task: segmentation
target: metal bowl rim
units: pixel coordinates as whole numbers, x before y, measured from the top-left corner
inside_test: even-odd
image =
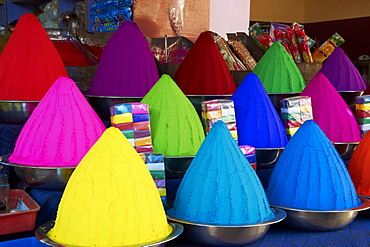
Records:
[[[183,156],[175,157],[167,156],[162,157],[165,159],[186,159],[193,158],[196,156]]]
[[[273,148],[255,148],[255,151],[267,151],[282,150],[286,148],[284,147],[275,147]]]
[[[46,170],[50,170],[67,169],[74,169],[77,167],[40,167],[30,166],[26,166],[18,164],[12,163],[7,163],[0,161],[0,164],[14,167],[23,168],[40,169]]]
[[[48,221],[37,228],[35,232],[35,237],[41,242],[45,244],[53,246],[62,247],[63,245],[57,243],[50,239],[47,235],[47,234],[51,229],[54,225],[54,221]],[[177,237],[182,233],[184,228],[181,224],[174,222],[169,222],[167,223],[171,225],[172,229],[171,233],[166,237],[160,241],[159,242],[151,243],[142,243],[145,245],[139,245],[142,246],[156,246],[167,242],[172,240]]]
[[[14,100],[0,100],[0,103],[38,103],[41,101],[30,101]]]
[[[361,91],[361,90],[357,91],[338,91],[336,92],[341,93],[344,92],[342,93],[353,92],[363,92],[366,90]]]
[[[190,96],[188,97],[217,97],[221,96],[226,97],[230,97],[234,94],[222,94],[218,95],[185,95],[186,97]]]
[[[142,99],[145,97],[133,97],[129,96],[131,97],[119,96],[100,96],[88,95],[84,95],[85,97],[92,98],[108,99]]]
[[[359,142],[334,142],[335,146],[337,144],[358,144],[361,142],[357,141]]]
[[[358,207],[349,209],[339,210],[310,210],[293,208],[282,206],[275,205],[271,204],[272,207],[279,208],[286,211],[292,211],[310,213],[343,213],[357,211],[361,211],[366,210],[370,208],[370,198],[365,198],[361,196],[359,196],[359,198],[362,203],[362,205]]]
[[[275,213],[275,217],[267,221],[259,223],[252,224],[232,225],[207,224],[198,222],[188,221],[181,219],[168,215],[167,216],[168,219],[177,222],[181,224],[198,226],[199,227],[205,227],[216,228],[216,227],[233,229],[234,228],[247,228],[256,227],[267,226],[271,224],[277,223],[285,219],[286,217],[286,212],[283,210],[279,208],[272,208],[272,209]]]

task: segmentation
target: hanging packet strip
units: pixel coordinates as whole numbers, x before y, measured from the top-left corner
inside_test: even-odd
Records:
[[[148,169],[155,183],[162,201],[165,205],[166,201],[166,195],[167,197],[166,188],[166,181],[165,172],[164,159],[163,154],[147,153],[139,153],[140,156],[144,162]]]
[[[283,121],[284,126],[286,130],[288,139],[289,139],[296,133],[299,128],[305,121],[314,119],[313,118],[311,102],[311,97],[305,96],[298,96],[294,97],[286,98],[280,101],[281,111],[281,117]]]
[[[249,163],[256,172],[257,169],[256,156],[255,151],[255,147],[254,147],[247,145],[241,145],[243,146],[239,146],[243,154],[248,161]]]
[[[370,127],[370,95],[365,95],[363,96],[357,96],[356,99],[355,112],[356,120],[360,130],[361,136],[362,137],[364,137],[367,132],[369,131]]]
[[[123,104],[117,104],[111,107],[110,108],[111,122],[112,126],[118,128],[125,136],[138,153],[149,153],[153,152],[153,148],[151,135],[149,110],[147,104],[139,103],[125,103]]]
[[[215,100],[205,101],[201,102],[201,111],[204,129],[206,134],[210,131],[212,127],[217,121],[221,121],[225,122],[229,130],[231,135],[237,143],[238,138],[237,135],[236,122],[234,104],[232,100],[221,99]]]

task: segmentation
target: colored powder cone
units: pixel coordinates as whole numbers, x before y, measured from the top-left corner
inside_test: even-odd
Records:
[[[0,82],[1,100],[36,101],[40,101],[56,80],[61,76],[69,77],[63,63],[57,51],[45,30],[36,17],[32,14],[26,13],[20,17],[15,29],[7,43],[0,57]]]
[[[54,227],[47,233],[51,240],[63,245],[72,246],[141,246],[162,240],[170,234],[172,230],[166,219],[165,211],[155,184],[147,168],[139,155],[120,131],[114,127],[109,127],[84,157],[73,173],[68,182],[60,202]]]
[[[265,193],[261,183],[257,176],[232,137],[226,125],[223,121],[216,122],[207,136],[184,176],[177,192],[173,207],[167,213],[172,216],[176,217],[183,220],[207,224],[234,225],[260,223],[271,219],[275,216],[271,210]]]
[[[318,126],[313,120],[307,120],[299,129],[288,143],[275,166],[270,178],[267,190],[267,195],[271,204],[274,205],[307,210],[342,210],[354,208],[361,205],[352,182],[350,176],[344,163],[334,146]]]
[[[266,52],[253,70],[254,73],[259,77],[268,93],[298,93],[302,91],[305,87],[306,83],[300,71],[292,58],[284,48],[280,42],[275,42]]]
[[[313,119],[320,127],[332,142],[338,143],[357,142],[361,140],[360,132],[355,118],[348,106],[340,95],[326,77],[326,76],[319,72],[309,83],[306,88],[302,91],[301,96],[307,96],[311,97],[313,115]]]
[[[366,88],[366,83],[361,75],[358,70],[346,54],[340,47],[336,47],[332,54],[326,60],[319,72],[325,75],[332,84],[337,91],[364,91]]]
[[[12,163],[28,166],[43,167],[76,167],[80,161],[90,148],[98,139],[106,128],[80,91],[74,81],[68,78],[60,77],[55,82],[37,106],[23,127],[16,142],[14,151],[8,160]]]
[[[151,130],[152,136],[154,153],[160,153],[167,157],[176,157],[191,156],[195,155],[204,139],[204,131],[199,117],[193,105],[183,93],[169,75],[164,74],[142,100],[141,103],[148,104],[150,113]]]
[[[357,192],[359,195],[370,196],[370,152],[369,153],[370,147],[370,132],[368,132],[362,139],[359,144],[356,148],[352,156],[348,165],[348,170],[349,172]]]
[[[123,97],[144,97],[145,95],[159,79],[158,71],[148,43],[143,34],[135,22],[130,21],[126,21],[121,24],[108,41],[103,52],[94,78],[91,85],[90,89],[84,92],[85,95]]]
[[[230,95],[234,93],[236,89],[236,86],[229,70],[221,54],[210,33],[211,32],[202,32],[192,47],[188,52],[184,59],[178,68],[174,77],[175,82],[176,82],[185,95]]]
[[[249,73],[243,80],[241,84],[230,99],[234,101],[238,138],[239,145],[247,145],[259,148],[279,148],[284,147],[288,142],[285,129],[281,120],[257,75],[253,73]]]

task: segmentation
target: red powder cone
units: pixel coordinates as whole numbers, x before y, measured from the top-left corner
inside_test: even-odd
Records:
[[[357,194],[366,196],[370,196],[370,175],[369,177],[370,171],[370,132],[368,132],[362,139],[359,144],[356,148],[354,152],[348,165],[348,170],[350,174],[352,180],[356,189]]]
[[[209,32],[202,32],[180,65],[174,77],[175,82],[176,82],[185,95],[230,95],[234,93],[236,89],[236,86],[229,70],[214,40]]]
[[[54,46],[45,30],[35,16],[27,13],[20,17],[16,27],[5,47],[0,57],[0,91],[1,93],[0,100],[40,101],[55,81],[61,76],[68,77],[68,75],[60,56]]]

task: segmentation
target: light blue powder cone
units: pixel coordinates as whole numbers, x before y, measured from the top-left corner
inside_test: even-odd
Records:
[[[273,205],[306,210],[342,210],[354,208],[361,205],[347,169],[339,154],[333,145],[324,133],[313,120],[308,120],[299,129],[288,143],[273,170],[269,183],[267,191],[267,195],[271,204]]]
[[[288,142],[285,129],[282,122],[267,93],[263,85],[257,75],[253,73],[249,73],[244,79],[241,84],[231,98],[234,102],[238,139],[239,145],[249,145],[258,148],[278,148],[285,147]]]
[[[256,174],[240,150],[223,121],[218,121],[213,126],[211,130],[205,139],[189,167],[180,185],[176,195],[173,208],[167,212],[169,215],[183,220],[207,224],[231,225],[250,224],[264,222],[272,219],[275,215],[270,208],[267,198],[261,183]]]

